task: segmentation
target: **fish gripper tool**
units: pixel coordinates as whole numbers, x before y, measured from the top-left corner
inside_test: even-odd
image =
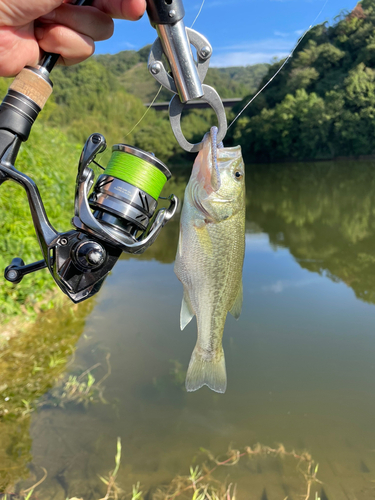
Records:
[[[218,133],[217,138],[218,142],[223,141],[227,131],[227,121],[224,106],[218,93],[214,88],[203,83],[207,73],[212,52],[212,47],[206,38],[195,30],[186,27],[183,20],[185,13],[182,0],[147,0],[147,12],[152,26],[156,29],[158,36],[151,49],[148,62],[148,68],[152,76],[165,88],[175,94],[170,102],[169,109],[169,114],[171,126],[177,141],[182,148],[189,152],[198,152],[203,146],[203,142],[192,144],[184,137],[181,127],[181,117],[185,104],[193,100],[201,100],[207,102],[215,112],[218,120]],[[167,59],[171,72],[169,73],[163,63],[163,54]],[[197,61],[195,61],[191,49],[191,44],[197,51]]]

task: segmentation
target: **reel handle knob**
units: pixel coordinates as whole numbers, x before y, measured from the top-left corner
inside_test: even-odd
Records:
[[[9,266],[7,266],[4,272],[4,276],[6,280],[12,283],[16,284],[20,283],[25,275],[45,268],[47,266],[44,260],[39,261],[32,263],[26,266],[24,262],[21,258],[14,258]]]
[[[14,258],[9,266],[7,267],[6,268],[4,272],[4,276],[6,280],[15,284],[19,283],[22,280],[23,276],[21,272],[20,272],[18,268],[22,267],[25,265],[23,260],[20,258]]]

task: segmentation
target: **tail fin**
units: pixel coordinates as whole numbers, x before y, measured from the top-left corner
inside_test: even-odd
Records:
[[[188,392],[195,391],[206,385],[212,390],[219,393],[223,393],[226,391],[227,381],[224,353],[221,346],[220,350],[215,356],[210,359],[203,357],[198,348],[195,346],[189,365],[186,378],[186,388]]]

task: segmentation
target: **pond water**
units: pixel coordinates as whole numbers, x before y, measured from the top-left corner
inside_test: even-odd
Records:
[[[223,457],[229,446],[241,450],[258,442],[273,447],[282,442],[287,450],[308,451],[319,465],[317,490],[321,499],[375,499],[375,162],[331,162],[326,163],[247,167],[247,213],[246,252],[243,275],[245,305],[238,322],[228,315],[223,341],[228,375],[228,390],[223,396],[206,388],[187,394],[181,382],[196,340],[196,321],[192,321],[182,333],[179,329],[179,313],[183,289],[172,270],[178,235],[178,221],[170,222],[153,248],[139,259],[125,258],[118,263],[89,310],[85,309],[86,321],[65,374],[78,374],[100,363],[92,372],[98,381],[107,371],[106,356],[110,365],[110,374],[103,383],[102,401],[84,406],[70,402],[63,408],[45,404],[28,416],[30,444],[25,462],[29,462],[30,476],[18,488],[32,485],[41,474],[41,466],[49,472],[47,478],[37,490],[38,499],[75,497],[89,499],[104,497],[105,489],[98,477],[113,469],[117,436],[122,440],[122,460],[117,482],[127,493],[138,480],[150,500],[157,486],[170,482],[176,474],[189,474],[189,466],[201,460],[199,451],[202,447]],[[246,457],[237,466],[225,468],[224,476],[237,483],[237,499],[303,499],[307,483],[294,463],[272,457],[249,461]],[[14,446],[9,448],[7,468],[18,463],[19,457]],[[50,332],[59,327],[58,319],[51,316],[48,325]],[[172,186],[181,193],[185,181],[182,177]],[[53,398],[53,387],[45,398]],[[5,422],[1,432],[8,432]]]

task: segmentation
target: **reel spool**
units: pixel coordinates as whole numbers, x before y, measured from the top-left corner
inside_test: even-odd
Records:
[[[167,166],[152,154],[135,147],[124,144],[113,145],[111,158],[103,174],[99,176],[94,185],[94,173],[90,166],[95,160],[96,155],[103,152],[106,148],[105,138],[100,134],[93,134],[88,138],[82,152],[79,164],[76,185],[75,216],[72,223],[77,229],[102,239],[125,252],[135,254],[143,253],[156,239],[162,228],[175,214],[178,204],[178,198],[172,194],[168,199],[170,203],[168,208],[161,208],[157,211],[158,199],[165,184],[171,178],[171,174]]]
[[[112,156],[103,174],[99,176],[89,199],[89,205],[94,210],[93,214],[97,221],[113,230],[124,233],[132,237],[136,237],[137,233],[146,231],[156,210],[159,196],[166,182],[171,178],[171,174],[167,166],[152,154],[135,147],[124,144],[117,144],[112,147]]]

